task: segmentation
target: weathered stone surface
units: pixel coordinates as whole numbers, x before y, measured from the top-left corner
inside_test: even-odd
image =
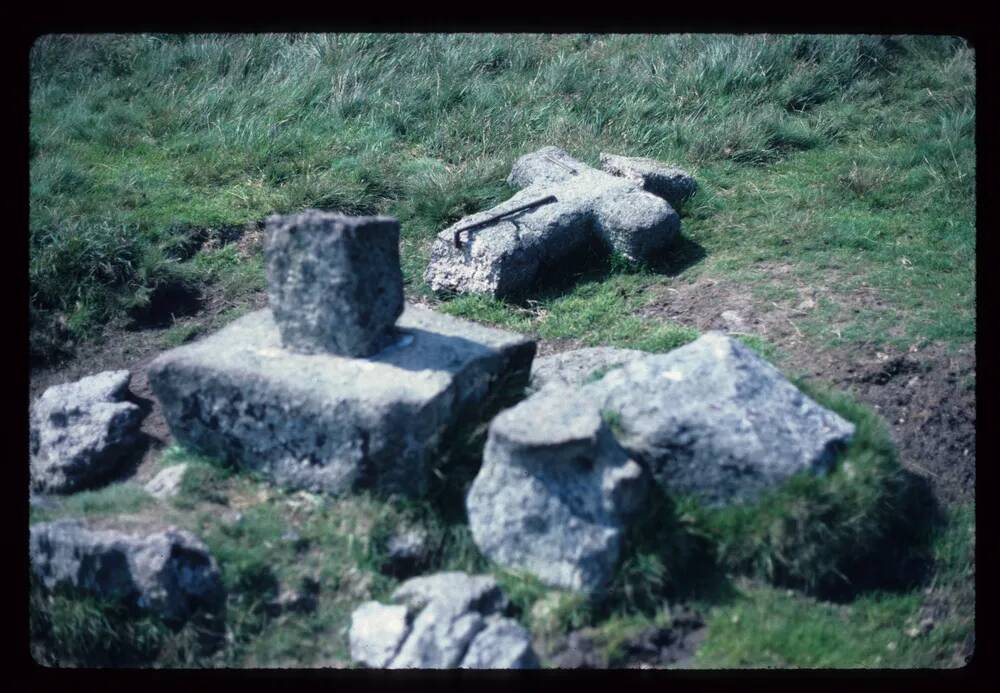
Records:
[[[579,386],[603,376],[603,374],[632,360],[646,356],[647,352],[629,349],[602,346],[574,350],[553,354],[535,359],[532,364],[530,384],[533,390],[538,390],[550,384],[569,386]]]
[[[480,613],[473,611],[461,611],[452,602],[432,601],[421,610],[397,655],[388,666],[392,669],[433,669],[454,668],[458,666],[474,636],[486,627],[485,620]]]
[[[603,247],[606,252],[616,252],[634,260],[648,260],[667,249],[677,237],[680,227],[679,216],[665,200],[643,190],[641,182],[634,179],[616,177],[588,166],[555,147],[546,147],[522,157],[516,161],[507,182],[523,190],[493,209],[469,216],[441,232],[433,245],[425,278],[434,290],[487,294],[498,297],[516,295],[531,289],[551,269],[559,272],[561,261],[589,247]],[[558,201],[521,212],[462,236],[461,248],[454,245],[454,230],[552,194]]]
[[[613,412],[621,422],[616,437],[626,450],[649,469],[660,484],[669,492],[697,495],[710,506],[750,500],[799,472],[824,473],[834,463],[836,452],[851,439],[855,426],[808,398],[772,366],[739,341],[720,333],[708,333],[694,342],[664,354],[649,355],[608,372],[601,380],[582,386],[581,395],[604,411]]]
[[[171,527],[156,532],[138,535],[112,530],[92,530],[79,520],[62,520],[30,526],[30,557],[32,570],[46,588],[68,587],[126,603],[155,612],[168,621],[183,620],[199,609],[214,611],[222,606],[225,594],[217,564],[203,543],[190,532]]]
[[[460,664],[460,668],[477,669],[518,669],[539,668],[538,658],[532,648],[530,633],[514,619],[495,617],[487,617],[485,627],[475,635]]]
[[[98,485],[115,475],[128,452],[138,441],[141,410],[137,405],[123,400],[128,391],[130,373],[125,370],[104,372],[73,382],[48,388],[32,407],[30,422],[31,470],[32,484],[35,490],[57,493],[70,493]]]
[[[491,423],[482,466],[467,497],[468,516],[474,540],[483,553],[502,566],[529,572],[551,586],[588,592],[601,588],[609,579],[618,560],[624,523],[641,505],[647,481],[640,468],[617,443],[597,407],[569,388],[549,386],[498,416]]]
[[[464,417],[470,416],[504,384],[525,385],[536,344],[524,337],[409,305],[397,324],[399,341],[367,360],[328,354],[301,354],[283,348],[270,309],[247,315],[212,336],[164,353],[149,366],[149,379],[176,440],[211,456],[233,460],[287,487],[338,494],[364,486],[416,496],[425,491],[430,462],[449,429]]]
[[[187,469],[187,464],[182,463],[170,466],[164,469],[160,472],[143,487],[151,495],[160,499],[166,499],[176,496],[180,490],[184,475]]]
[[[446,602],[459,612],[476,611],[485,614],[499,612],[507,608],[508,603],[506,598],[495,579],[489,575],[470,575],[457,571],[444,571],[432,575],[413,578],[404,582],[392,594],[393,601],[405,603],[414,609],[420,609],[432,602]]]
[[[402,604],[384,605],[374,602],[363,603],[353,614],[350,635],[352,659],[369,667],[438,669],[459,667],[472,668],[528,668],[537,666],[537,658],[532,649],[529,635],[517,622],[502,616],[509,603],[491,575],[474,576],[459,572],[444,572],[405,581],[392,595],[392,600]]]
[[[409,619],[412,615],[406,605],[385,605],[375,601],[368,601],[359,606],[352,614],[349,634],[350,652],[353,660],[369,668],[385,668],[396,655],[410,628]]]
[[[395,340],[394,324],[403,311],[404,303],[399,254],[399,225],[397,220],[387,217],[352,217],[310,209],[302,214],[270,217],[266,224],[265,251],[269,301],[285,349],[307,354],[327,352],[347,356],[368,356],[381,350]]]
[[[639,181],[645,190],[664,199],[674,208],[678,208],[697,192],[697,185],[693,177],[682,169],[664,164],[651,158],[635,157],[627,157],[603,153],[600,156],[601,169],[613,175]]]

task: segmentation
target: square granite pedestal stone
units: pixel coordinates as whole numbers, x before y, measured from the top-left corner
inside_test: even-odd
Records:
[[[283,349],[277,325],[269,308],[251,313],[211,336],[162,354],[149,367],[149,378],[176,441],[197,452],[239,463],[284,487],[338,495],[361,487],[419,496],[426,490],[430,467],[450,431],[466,420],[480,416],[500,392],[526,385],[536,347],[534,340],[408,304],[397,323],[398,337],[392,345],[367,359],[324,354],[302,354]]]

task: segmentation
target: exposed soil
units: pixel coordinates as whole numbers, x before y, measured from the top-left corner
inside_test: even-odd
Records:
[[[939,502],[949,504],[974,499],[976,443],[975,348],[965,346],[952,351],[940,343],[902,351],[881,347],[823,348],[801,332],[795,322],[815,308],[822,288],[802,287],[795,299],[781,302],[765,301],[752,298],[744,285],[702,278],[692,283],[664,287],[643,311],[648,319],[666,319],[704,331],[713,330],[761,336],[782,350],[778,365],[788,374],[845,390],[880,413],[889,426],[903,466],[929,481]],[[853,307],[886,307],[885,303],[868,288],[849,298]],[[774,274],[786,274],[785,268],[777,267]],[[556,345],[550,351],[563,350]]]
[[[70,361],[55,366],[34,370],[31,374],[29,386],[30,402],[34,400],[50,386],[73,381],[105,370],[128,369],[132,375],[129,388],[130,399],[148,411],[141,425],[141,432],[146,445],[143,457],[133,468],[136,481],[145,482],[152,476],[153,463],[170,439],[169,429],[163,416],[159,403],[153,395],[148,379],[147,366],[164,349],[163,336],[170,324],[142,329],[123,329],[111,330],[100,340],[81,347]],[[234,306],[216,295],[209,295],[204,301],[197,315],[184,320],[184,324],[209,324],[220,314]],[[265,292],[250,296],[249,303],[254,309],[264,307],[267,301]]]
[[[625,641],[617,649],[619,654],[609,662],[607,647],[596,629],[586,628],[573,631],[557,641],[549,643],[537,642],[535,647],[542,651],[550,666],[561,669],[635,668],[643,669],[658,668],[681,668],[692,659],[698,646],[706,634],[704,622],[700,615],[683,606],[675,610],[669,627],[650,626]]]

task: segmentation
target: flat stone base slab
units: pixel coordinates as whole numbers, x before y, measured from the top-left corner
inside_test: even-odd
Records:
[[[520,335],[490,328],[408,304],[397,323],[398,339],[389,347],[370,358],[353,358],[327,354],[300,354],[284,349],[270,309],[253,312],[209,337],[162,354],[150,365],[149,378],[176,441],[204,454],[236,462],[288,488],[340,494],[362,487],[419,496],[426,490],[430,465],[454,426],[477,415],[500,389],[526,385],[536,342]]]

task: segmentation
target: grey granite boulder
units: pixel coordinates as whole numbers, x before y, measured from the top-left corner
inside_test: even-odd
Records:
[[[394,324],[403,311],[404,303],[399,254],[399,222],[390,217],[351,217],[333,213],[311,210],[295,215],[270,217],[267,221],[264,247],[270,305],[285,348],[307,354],[327,352],[347,356],[368,356],[381,350],[395,340]]]
[[[368,601],[359,606],[352,614],[349,638],[351,656],[354,661],[370,668],[384,668],[391,662],[409,631],[412,613],[408,606],[402,605],[387,605],[374,601]]]
[[[485,627],[477,633],[471,642],[459,666],[468,669],[531,669],[539,667],[538,659],[532,647],[530,633],[514,619],[491,616],[486,618]]]
[[[548,385],[562,385],[579,386],[600,378],[610,370],[619,367],[632,360],[646,356],[647,352],[636,350],[602,346],[572,350],[533,359],[530,382],[532,389],[537,390]]]
[[[364,666],[395,669],[490,668],[528,668],[537,666],[537,658],[531,648],[530,635],[517,622],[502,615],[509,603],[493,578],[487,575],[473,576],[458,572],[446,572],[412,579],[402,584],[392,595],[392,601],[401,603],[386,605],[367,601],[354,611],[349,635],[352,659]]]
[[[580,394],[620,422],[615,434],[624,448],[647,467],[668,493],[696,495],[711,506],[748,501],[799,473],[825,473],[835,461],[837,452],[850,441],[855,426],[803,394],[776,369],[736,339],[720,333],[708,333],[693,342],[665,354],[648,355],[611,371],[598,381],[582,386]]]
[[[96,486],[106,481],[119,471],[122,462],[139,439],[139,427],[142,415],[139,406],[125,400],[131,373],[125,370],[103,372],[71,383],[50,387],[37,400],[31,410],[30,421],[31,473],[33,489],[46,492],[69,493]]]
[[[432,463],[448,439],[447,434],[464,419],[475,417],[504,386],[523,387],[527,381],[536,343],[520,335],[493,329],[409,304],[397,324],[398,342],[367,359],[350,358],[327,353],[303,354],[284,348],[272,312],[266,309],[246,315],[217,333],[160,355],[149,367],[150,382],[177,442],[210,456],[233,460],[288,488],[339,494],[363,487],[415,496],[425,492]]]
[[[387,667],[394,669],[441,669],[457,667],[473,639],[486,625],[483,615],[475,611],[463,611],[450,602],[434,601],[429,603],[420,611],[398,653]]]
[[[427,576],[416,577],[406,581],[393,592],[392,599],[397,602],[405,603],[418,610],[432,602],[447,602],[459,611],[476,611],[482,613],[491,613],[503,611],[508,607],[508,601],[495,579],[489,575],[471,575],[458,571],[446,571]]]
[[[546,147],[517,159],[507,182],[523,189],[493,209],[468,216],[440,233],[434,243],[425,279],[435,291],[488,294],[497,297],[520,295],[546,279],[548,272],[565,272],[564,261],[584,250],[599,247],[634,260],[648,260],[668,249],[680,233],[679,216],[665,200],[644,190],[639,180],[614,176],[581,163],[559,148]],[[460,236],[458,248],[453,237],[458,229],[551,195],[557,200],[517,213]]]
[[[91,529],[79,520],[62,520],[30,526],[30,561],[32,570],[46,589],[71,588],[154,612],[169,621],[183,620],[198,610],[217,611],[223,605],[225,594],[218,566],[203,543],[190,532],[172,527],[144,534],[125,533],[120,531]]]
[[[529,572],[550,586],[592,593],[605,585],[617,564],[625,523],[641,507],[648,481],[641,469],[616,442],[598,408],[571,389],[550,386],[496,417],[491,423],[482,466],[469,491],[467,505],[470,528],[476,544],[484,554],[503,567]]]
[[[641,157],[627,157],[603,153],[600,156],[601,169],[613,175],[639,181],[645,190],[664,199],[674,208],[678,208],[697,192],[697,184],[693,177],[682,169],[664,164],[653,159]]]
[[[164,469],[151,479],[144,487],[147,493],[161,500],[174,497],[179,493],[184,475],[187,469],[187,464],[183,463],[170,466]]]

